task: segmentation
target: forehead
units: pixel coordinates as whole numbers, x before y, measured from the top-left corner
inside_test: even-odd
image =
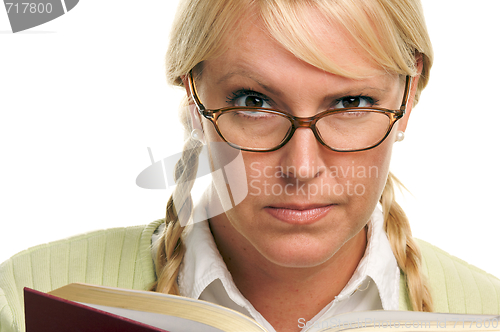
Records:
[[[283,27],[279,34],[272,35],[265,22],[257,15],[246,16],[236,31],[225,37],[225,51],[219,57],[206,62],[210,65],[211,69],[219,72],[229,74],[235,70],[264,68],[264,70],[273,72],[290,71],[291,67],[315,67],[319,69],[338,67],[354,77],[367,77],[380,75],[386,73],[353,38],[341,24],[329,21],[323,15],[313,8],[304,6],[304,10],[301,14],[303,30],[307,32],[307,42],[301,42],[297,48],[297,31],[293,31],[293,26]]]

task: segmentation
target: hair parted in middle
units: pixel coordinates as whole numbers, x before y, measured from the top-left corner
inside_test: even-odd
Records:
[[[337,32],[340,26],[365,53],[366,57],[391,74],[417,76],[417,59],[423,64],[414,100],[414,106],[418,101],[421,92],[427,84],[433,60],[433,52],[419,0],[181,0],[172,29],[166,60],[167,79],[170,84],[182,86],[182,78],[203,61],[215,58],[223,53],[226,45],[237,38],[245,19],[260,19],[274,39],[298,58],[327,72],[351,78],[363,78],[363,74],[352,68],[341,68],[322,51],[321,39],[311,33],[309,24],[320,19]],[[180,117],[185,129],[185,144],[182,156],[177,164],[175,178],[180,181],[168,202],[164,231],[159,240],[155,262],[157,281],[152,290],[179,295],[177,277],[185,249],[182,238],[183,228],[179,220],[187,220],[192,213],[193,205],[190,193],[196,173],[201,144],[189,138],[192,129],[187,97],[180,108]],[[427,282],[421,269],[421,256],[417,243],[412,237],[408,219],[394,197],[394,187],[400,182],[390,172],[380,200],[384,214],[384,227],[398,264],[406,281],[412,309],[416,311],[432,311],[432,300]]]

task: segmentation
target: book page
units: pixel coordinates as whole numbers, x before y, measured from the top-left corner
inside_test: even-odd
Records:
[[[82,303],[80,304],[91,307],[117,315],[124,317],[146,324],[172,332],[190,332],[194,331],[213,332],[224,332],[224,331],[214,327],[205,324],[190,320],[172,316],[148,312],[135,311],[135,310],[120,308]]]
[[[308,327],[305,331],[309,332],[332,331],[341,331],[355,329],[358,331],[371,330],[390,330],[395,332],[400,331],[444,331],[448,330],[459,331],[478,331],[482,330],[491,331],[500,331],[500,316],[494,315],[479,315],[457,314],[434,313],[403,311],[368,311],[364,312],[353,312],[339,315],[311,324],[304,323],[304,327]]]

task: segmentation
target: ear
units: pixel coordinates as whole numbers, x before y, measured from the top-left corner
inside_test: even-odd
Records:
[[[199,139],[202,144],[206,144],[205,139],[205,137],[203,127],[201,120],[201,116],[191,96],[191,94],[188,77],[187,75],[184,75],[180,77],[182,81],[188,98],[188,106],[191,123],[193,130],[198,130],[202,132],[203,134],[201,138],[199,138]]]
[[[410,88],[410,92],[407,105],[406,106],[406,111],[404,117],[398,121],[398,131],[405,131],[406,129],[409,117],[413,108],[416,93],[420,76],[423,68],[423,56],[419,53],[416,58],[417,64],[416,62],[417,70],[417,75],[413,77]]]

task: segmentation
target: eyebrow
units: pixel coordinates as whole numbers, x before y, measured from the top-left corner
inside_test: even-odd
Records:
[[[252,80],[265,90],[279,97],[283,96],[282,92],[271,87],[265,84],[258,78],[253,75],[253,73],[246,70],[235,70],[237,71],[232,71],[223,76],[215,83],[220,84],[221,84],[225,82],[231,78],[235,76],[240,76],[248,78]]]

